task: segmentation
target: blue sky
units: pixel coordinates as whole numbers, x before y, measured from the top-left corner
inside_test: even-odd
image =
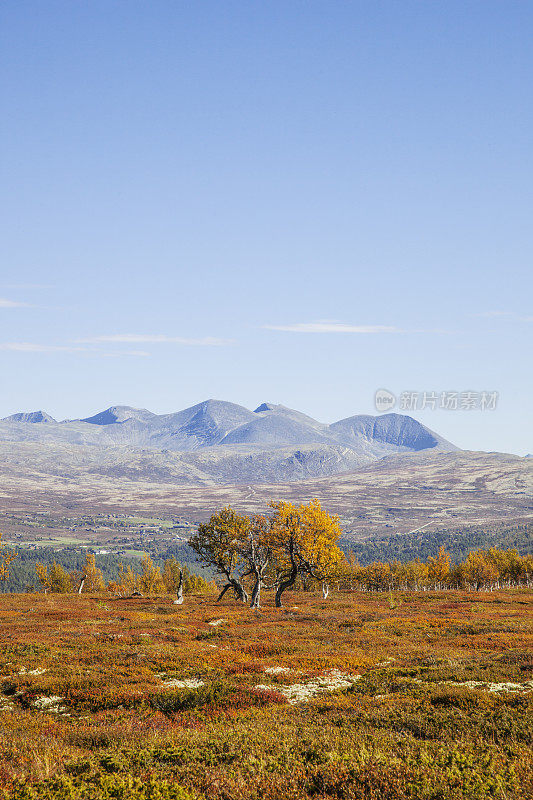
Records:
[[[374,391],[499,391],[496,411],[413,410],[412,414],[463,448],[532,453],[531,428],[531,308],[533,4],[525,2],[410,2],[314,2],[140,0],[73,2],[6,0],[0,6],[1,161],[0,416],[41,407],[57,418],[84,416],[113,404],[141,406],[159,412],[176,410],[212,396],[254,408],[263,401],[280,402],[327,421],[374,410]]]

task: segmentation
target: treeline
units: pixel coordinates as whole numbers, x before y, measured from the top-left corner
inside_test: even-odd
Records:
[[[470,552],[463,562],[453,563],[449,554],[442,546],[436,557],[431,556],[424,562],[418,559],[405,562],[397,560],[390,562],[376,561],[364,566],[359,564],[353,553],[349,554],[343,570],[336,583],[338,588],[369,591],[399,590],[443,590],[447,589],[488,590],[523,586],[533,588],[533,555],[521,556],[516,549],[502,550],[493,547],[487,550],[475,550]]]
[[[375,560],[365,566],[359,562],[354,552],[342,552],[338,546],[341,535],[338,517],[332,517],[320,507],[317,499],[297,507],[287,501],[271,502],[272,512],[266,516],[245,517],[228,507],[213,515],[208,522],[199,526],[198,533],[189,543],[203,562],[214,568],[222,584],[221,598],[226,590],[231,590],[239,600],[246,602],[251,591],[251,606],[258,605],[261,587],[275,589],[276,606],[281,605],[281,594],[288,589],[316,590],[322,587],[323,597],[327,598],[330,587],[343,591],[440,590],[452,589],[475,590],[533,586],[533,554],[521,555],[516,548],[502,549],[494,547],[471,550],[463,560],[453,562],[450,554],[441,544],[436,555],[431,554],[424,561],[418,557],[408,560]]]
[[[463,562],[453,563],[449,555],[442,546],[436,557],[431,556],[424,562],[418,559],[406,562],[374,562],[364,566],[360,565],[351,553],[345,560],[339,560],[319,576],[315,570],[302,569],[291,584],[293,588],[306,591],[315,591],[322,585],[334,586],[339,591],[445,590],[449,589],[488,590],[518,587],[533,587],[533,555],[520,556],[515,549],[501,550],[495,549],[471,551]],[[83,568],[69,571],[54,560],[51,564],[36,563],[35,574],[38,589],[53,593],[88,592],[109,592],[118,596],[128,596],[136,593],[145,594],[176,593],[181,585],[186,593],[214,594],[221,588],[214,580],[207,580],[173,558],[167,559],[161,569],[147,554],[133,566],[120,564],[116,578],[106,582],[102,570],[96,566],[94,554],[87,553]],[[234,588],[233,581],[227,588]]]
[[[228,592],[255,608],[259,607],[261,589],[275,590],[275,605],[280,606],[282,594],[291,589],[314,590],[321,587],[325,598],[331,586],[342,591],[357,590],[372,591],[446,589],[494,589],[533,585],[533,554],[526,542],[531,535],[531,524],[519,525],[498,533],[509,541],[521,540],[523,553],[516,547],[486,546],[487,532],[483,531],[483,546],[466,549],[467,543],[479,540],[481,528],[454,533],[455,548],[450,551],[444,545],[448,532],[417,533],[417,540],[408,540],[411,535],[391,537],[384,551],[392,557],[360,558],[362,547],[379,549],[379,541],[358,545],[343,541],[338,517],[329,515],[316,499],[297,507],[286,501],[271,502],[268,515],[243,516],[228,507],[213,515],[188,542],[155,549],[156,559],[147,552],[142,559],[121,559],[115,554],[95,554],[70,548],[58,552],[51,548],[17,552],[0,544],[0,588],[4,591],[97,592],[107,590],[117,595],[174,593],[210,593],[220,590],[219,600]],[[424,559],[422,546],[411,549],[420,536],[429,552]],[[457,551],[464,554],[461,559],[454,556]]]
[[[3,578],[0,575],[0,592],[15,593],[41,591],[42,587],[36,569],[38,563],[50,569],[55,564],[61,567],[68,575],[72,576],[74,586],[78,580],[77,576],[83,572],[86,564],[87,551],[72,548],[68,548],[58,551],[51,547],[39,548],[28,550],[22,548],[18,550],[6,547],[0,553],[0,559],[5,556],[15,556],[9,565]],[[121,572],[129,567],[135,574],[141,571],[141,558],[121,557],[114,554],[100,554],[95,557],[96,565],[102,574],[102,580],[106,586],[120,578]],[[196,574],[207,581],[211,578],[210,574],[200,566],[196,566],[194,553],[185,545],[177,545],[160,550],[154,560],[155,566],[163,570],[165,562],[172,559],[179,562],[183,569],[192,574]]]
[[[37,562],[50,567],[55,561],[69,573],[79,572],[84,568],[86,557],[86,551],[69,547],[57,552],[51,546],[29,550],[22,548],[18,549],[6,548],[5,553],[16,553],[16,556],[9,566],[9,575],[0,585],[0,591],[17,593],[28,591],[40,591],[40,586],[36,570]],[[98,565],[106,582],[113,580],[119,573],[120,558],[113,554],[103,554],[96,557]],[[125,563],[130,563],[134,566],[140,562],[136,559],[124,559]]]
[[[106,588],[109,592],[119,596],[124,596],[136,594],[159,594],[163,593],[176,594],[182,599],[183,593],[202,594],[212,594],[218,591],[217,584],[212,580],[207,580],[173,558],[166,559],[162,569],[154,563],[147,553],[140,562],[140,571],[136,571],[129,565],[125,570],[122,566],[117,580],[109,583]]]
[[[438,552],[440,547],[444,547],[454,562],[462,561],[474,550],[486,550],[494,547],[502,550],[515,549],[522,556],[533,554],[533,523],[523,523],[510,526],[484,527],[472,526],[465,529],[432,531],[424,530],[408,534],[383,536],[362,542],[354,542],[344,537],[339,540],[339,547],[347,554],[351,552],[361,564],[366,565],[376,561],[390,562],[395,561],[406,562],[418,558],[424,561]]]
[[[102,570],[97,567],[94,554],[87,553],[83,567],[79,570],[69,571],[56,561],[49,564],[37,563],[35,569],[40,588],[46,593],[97,593],[107,591],[117,596],[176,593],[183,591],[190,593],[210,594],[217,590],[216,584],[208,581],[192,572],[173,558],[166,560],[162,569],[154,563],[148,554],[144,555],[137,567],[119,565],[119,573],[115,579],[106,583]]]

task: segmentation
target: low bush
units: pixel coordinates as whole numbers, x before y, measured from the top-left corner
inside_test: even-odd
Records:
[[[10,800],[198,800],[198,795],[171,782],[151,779],[146,781],[128,775],[124,776],[114,775],[102,775],[92,780],[88,780],[81,777],[60,776],[54,779],[40,782],[32,786],[23,781],[17,781],[14,786],[10,795]]]

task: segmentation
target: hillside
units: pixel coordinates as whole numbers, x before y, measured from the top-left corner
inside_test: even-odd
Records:
[[[454,529],[425,528],[416,532],[400,535],[379,536],[365,541],[341,540],[340,546],[347,553],[352,553],[359,563],[365,565],[375,561],[390,562],[398,561],[403,562],[416,559],[426,560],[430,556],[436,557],[440,547],[444,547],[454,562],[463,561],[472,550],[496,548],[504,550],[514,549],[521,555],[533,555],[533,522],[524,522],[509,527],[496,523],[488,523],[482,526],[467,526]]]
[[[353,541],[407,534],[420,529],[424,532],[454,530],[459,526],[508,526],[531,518],[533,486],[533,460],[505,454],[461,451],[412,418],[404,415],[354,416],[327,426],[296,410],[264,402],[253,412],[233,403],[208,401],[172,414],[157,415],[147,410],[116,405],[85,419],[57,422],[42,411],[0,421],[0,500],[2,511],[45,511],[50,514],[117,512],[176,515],[196,523],[223,505],[231,504],[246,512],[264,512],[273,497],[301,502],[317,496],[329,512],[339,514],[347,537]]]
[[[533,460],[510,455],[462,451],[434,453],[430,452],[386,458],[333,476],[316,478],[303,475],[301,481],[221,483],[212,479],[210,472],[225,468],[229,477],[235,469],[228,454],[222,462],[213,448],[190,454],[171,454],[114,449],[112,453],[102,452],[95,463],[97,448],[49,446],[45,448],[35,443],[1,443],[0,448],[0,502],[2,511],[39,511],[52,515],[119,512],[150,516],[177,515],[197,523],[227,503],[249,513],[264,512],[272,498],[285,498],[298,503],[316,496],[329,512],[339,514],[347,536],[355,540],[406,533],[416,530],[449,530],[462,526],[507,524],[530,519],[533,505]],[[258,453],[247,455],[250,473],[256,468]]]

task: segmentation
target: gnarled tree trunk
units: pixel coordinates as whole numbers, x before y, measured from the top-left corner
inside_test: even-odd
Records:
[[[216,602],[219,602],[228,590],[232,589],[237,599],[244,603],[248,603],[248,596],[246,591],[242,585],[237,580],[233,579],[229,579],[222,589],[218,597]]]
[[[289,574],[286,579],[282,579],[279,584],[276,591],[275,599],[275,603],[276,607],[280,608],[282,606],[281,599],[283,592],[293,586],[296,580],[298,573],[298,569],[294,562]]]

